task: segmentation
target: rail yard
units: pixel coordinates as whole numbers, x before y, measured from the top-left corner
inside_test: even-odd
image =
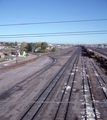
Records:
[[[107,78],[106,71],[107,73],[106,64],[107,50],[91,48],[87,48],[83,46],[77,46],[69,48],[62,49],[57,52],[46,55],[42,55],[40,58],[33,62],[25,64],[22,66],[17,67],[13,69],[5,70],[0,70],[0,120],[107,120]],[[100,62],[100,67],[96,64],[95,58]],[[103,69],[105,72],[102,71],[102,67]]]

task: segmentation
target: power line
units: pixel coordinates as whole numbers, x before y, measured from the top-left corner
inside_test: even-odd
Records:
[[[43,33],[29,34],[20,34],[6,35],[0,35],[0,38],[19,38],[32,37],[42,37],[55,36],[64,36],[77,35],[89,35],[102,34],[107,34],[107,30],[101,30],[99,31],[83,31],[79,32],[81,31],[75,32],[64,32],[50,33]]]
[[[47,22],[41,22],[29,23],[25,23],[11,24],[2,24],[0,25],[1,27],[6,26],[17,26],[26,25],[30,25],[43,24],[55,24],[62,23],[66,23],[79,22],[88,22],[101,21],[107,21],[107,19],[89,19],[91,20],[87,19],[89,20],[79,20],[65,21],[61,21]]]
[[[31,35],[41,35],[54,34],[65,34],[78,33],[93,33],[98,32],[96,33],[103,32],[107,32],[107,30],[100,30],[96,31],[83,31],[69,32],[61,32],[47,33],[40,33],[26,34],[16,34],[4,35],[0,35],[0,37],[9,36],[18,36]]]

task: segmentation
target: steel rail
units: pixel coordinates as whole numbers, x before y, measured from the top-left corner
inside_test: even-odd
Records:
[[[89,88],[90,95],[91,97],[93,109],[95,116],[95,120],[97,120],[98,117],[97,116],[95,104],[95,101],[93,93],[91,88],[92,88],[91,82],[89,77],[87,76],[87,80]],[[84,64],[84,65],[86,69],[84,70],[86,70],[86,74],[88,75],[88,73],[87,69],[88,69],[86,64]],[[84,59],[84,58],[83,57],[83,59]]]
[[[94,102],[94,98],[91,88],[91,84],[90,80],[88,76],[85,76],[87,80],[88,88],[90,95],[92,107],[94,113],[94,117],[93,115],[92,118],[96,118],[94,119],[97,120],[97,115],[95,106]],[[84,99],[85,105],[84,103],[85,113],[85,120],[88,120],[86,119],[91,118],[91,117],[87,116],[87,101],[85,95],[86,95],[85,88],[85,82],[86,82],[84,77],[82,78],[83,80],[83,89]],[[87,75],[88,75],[87,68],[84,57],[83,55],[82,67],[84,71],[85,69],[85,74]],[[82,70],[82,74],[84,74],[83,72]]]
[[[58,82],[65,71],[66,70],[73,59],[77,52],[77,49],[76,51],[70,58],[66,63],[57,74],[47,86],[44,90],[40,95],[30,107],[21,118],[20,120],[33,120],[37,114],[44,103],[54,88]],[[43,101],[40,103],[36,104],[34,103],[38,101]]]
[[[76,70],[74,71],[73,81],[72,81],[71,90],[70,91],[68,102],[70,102],[71,101],[71,95],[72,95],[73,86],[74,86],[75,75],[76,76]],[[75,64],[73,65],[73,67],[77,67],[78,61],[79,60],[79,54],[80,54],[80,51],[78,52],[78,54],[77,54],[77,58],[75,59]],[[67,119],[67,115],[68,115],[68,109],[69,109],[69,105],[70,103],[68,103],[66,108],[66,113],[65,113],[64,119],[66,120]],[[74,65],[76,65],[74,66]]]
[[[104,52],[94,48],[90,48],[93,50],[107,57],[107,54],[103,53]],[[107,52],[106,50],[105,52]]]
[[[84,114],[85,120],[87,119],[86,106],[86,101],[85,97],[83,97],[85,104],[84,103],[85,112],[85,116]],[[85,85],[84,80],[84,78],[82,76],[83,86],[83,95],[85,95],[85,90],[84,85],[85,87],[84,83]],[[84,66],[82,63],[82,68],[83,70]],[[82,60],[81,62],[83,62]],[[83,75],[83,72],[82,73]]]
[[[106,99],[107,101],[107,96],[102,84],[102,83],[99,77],[97,75],[96,77],[98,82],[101,87],[101,88]],[[89,62],[91,66],[94,66],[93,62],[90,60],[90,62]],[[95,66],[94,68],[92,67],[93,72],[97,71],[95,69]]]
[[[98,74],[102,80],[104,84],[107,84],[98,71],[99,70],[95,67],[94,63],[93,65]]]
[[[66,88],[65,86],[64,91],[61,96],[60,103],[59,104],[56,112],[53,120],[56,120],[58,113],[60,109],[61,103],[62,105],[63,98],[65,94],[66,90]],[[79,55],[79,49],[75,59],[72,67],[70,71],[70,73],[72,73],[72,71],[74,68],[74,64],[76,64],[77,58]],[[68,78],[66,83],[66,87],[67,86],[70,80],[71,76],[71,74],[68,76]],[[74,80],[73,80],[72,84],[73,84]],[[74,74],[75,74],[75,73],[74,72]],[[75,75],[74,76],[75,78]],[[71,86],[72,86],[73,85],[71,85]],[[71,88],[72,90],[72,87]],[[68,103],[69,103],[69,102],[68,101]]]

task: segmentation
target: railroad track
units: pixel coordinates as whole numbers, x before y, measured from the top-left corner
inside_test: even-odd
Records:
[[[95,105],[95,101],[94,96],[92,90],[92,88],[89,76],[87,70],[86,62],[84,56],[82,58],[82,74],[83,88],[83,99],[84,99],[83,103],[84,107],[84,112],[83,110],[84,116],[82,117],[86,120],[90,120],[88,119],[93,120],[97,120],[98,116],[97,111]]]
[[[107,52],[107,49],[97,48],[97,50],[100,50],[104,52]]]
[[[59,105],[58,106],[56,111],[55,116],[53,120],[59,119],[58,116],[60,116],[61,118],[61,115],[63,119],[66,120],[68,112],[70,101],[72,93],[74,83],[77,70],[78,66],[77,68],[80,53],[80,51],[79,51],[76,56],[75,61],[74,59],[73,65],[71,69],[70,74],[67,81],[66,80],[66,85],[61,96],[60,97]]]
[[[106,50],[104,54],[104,51],[99,50],[94,48],[89,48],[91,49],[107,57],[107,53],[106,55],[107,51]]]
[[[107,115],[106,114],[107,110],[106,107],[107,103],[106,105],[107,101],[107,87],[103,77],[101,75],[98,71],[98,70],[91,59],[89,58],[88,57],[88,61],[91,72],[92,72],[90,78],[91,76],[91,82],[89,77],[89,83],[87,84],[90,84],[90,88],[92,95],[93,100],[93,104],[94,110],[93,108],[95,115],[95,120],[99,119],[104,120],[102,119],[106,120]]]
[[[93,65],[94,73],[95,73],[97,77],[100,77],[98,78],[102,80],[101,81],[105,84],[107,84],[100,73],[99,72],[95,65],[94,64],[90,58],[89,61],[89,62],[92,67]]]
[[[20,120],[33,120],[36,116],[42,107],[48,97],[55,87],[65,71],[68,67],[75,56],[79,51],[79,49],[77,50],[76,51],[70,58],[58,73],[53,79],[47,86],[44,90],[40,95],[30,107],[21,118]]]
[[[107,91],[107,86],[105,81],[101,76],[93,63],[92,60],[89,59],[89,62],[91,67],[93,71],[94,74],[95,72],[95,75],[100,87],[101,88],[105,98],[107,101],[107,93],[106,89]]]

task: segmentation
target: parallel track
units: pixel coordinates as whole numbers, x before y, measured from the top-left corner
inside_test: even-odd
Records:
[[[62,111],[66,111],[64,116],[64,120],[66,120],[69,106],[70,101],[72,93],[74,83],[76,72],[76,70],[79,58],[80,52],[79,50],[74,61],[73,65],[71,69],[70,74],[66,83],[66,87],[64,88],[64,91],[62,95],[61,96],[57,110],[55,115],[54,120],[56,120],[58,115],[61,110],[61,107],[62,103],[64,107],[62,108],[67,108]],[[66,90],[67,92],[66,88],[68,86],[69,84],[70,88],[69,94],[70,95],[66,96]],[[65,98],[69,100],[65,102],[68,102],[66,103],[68,104],[63,104],[64,98],[65,100]],[[73,74],[72,83],[71,80],[71,76],[72,72]],[[71,81],[71,85],[70,83]]]
[[[92,61],[90,59],[90,64],[92,67],[93,73],[94,73],[98,74],[96,76],[96,78],[103,92],[104,96],[106,99],[107,101],[107,94],[105,88],[107,88],[106,83],[105,85],[104,78],[103,80],[100,74],[99,75],[97,70],[96,72],[96,68]]]
[[[94,48],[89,48],[91,49],[107,57],[107,56],[106,52],[107,54],[107,51],[105,51],[106,53],[103,53],[105,52]]]
[[[84,107],[85,109],[84,114],[85,112],[84,116],[85,120],[92,119],[93,120],[97,120],[97,116],[95,104],[94,102],[95,102],[94,96],[92,90],[91,82],[89,76],[88,75],[87,68],[84,56],[82,58],[82,73],[83,87],[83,93],[84,99],[83,97],[84,101]]]
[[[101,75],[98,71],[98,70],[94,64],[93,64],[92,60],[88,60],[90,61],[90,65],[93,66],[94,68],[94,69],[104,84],[107,84]],[[92,62],[92,65],[91,64]]]
[[[68,67],[71,62],[77,53],[79,51],[77,50],[70,58],[58,73],[54,78],[47,86],[44,90],[40,95],[30,107],[22,117],[20,120],[33,120],[39,111],[40,109],[41,108],[48,97],[53,90],[56,85],[65,71]]]

